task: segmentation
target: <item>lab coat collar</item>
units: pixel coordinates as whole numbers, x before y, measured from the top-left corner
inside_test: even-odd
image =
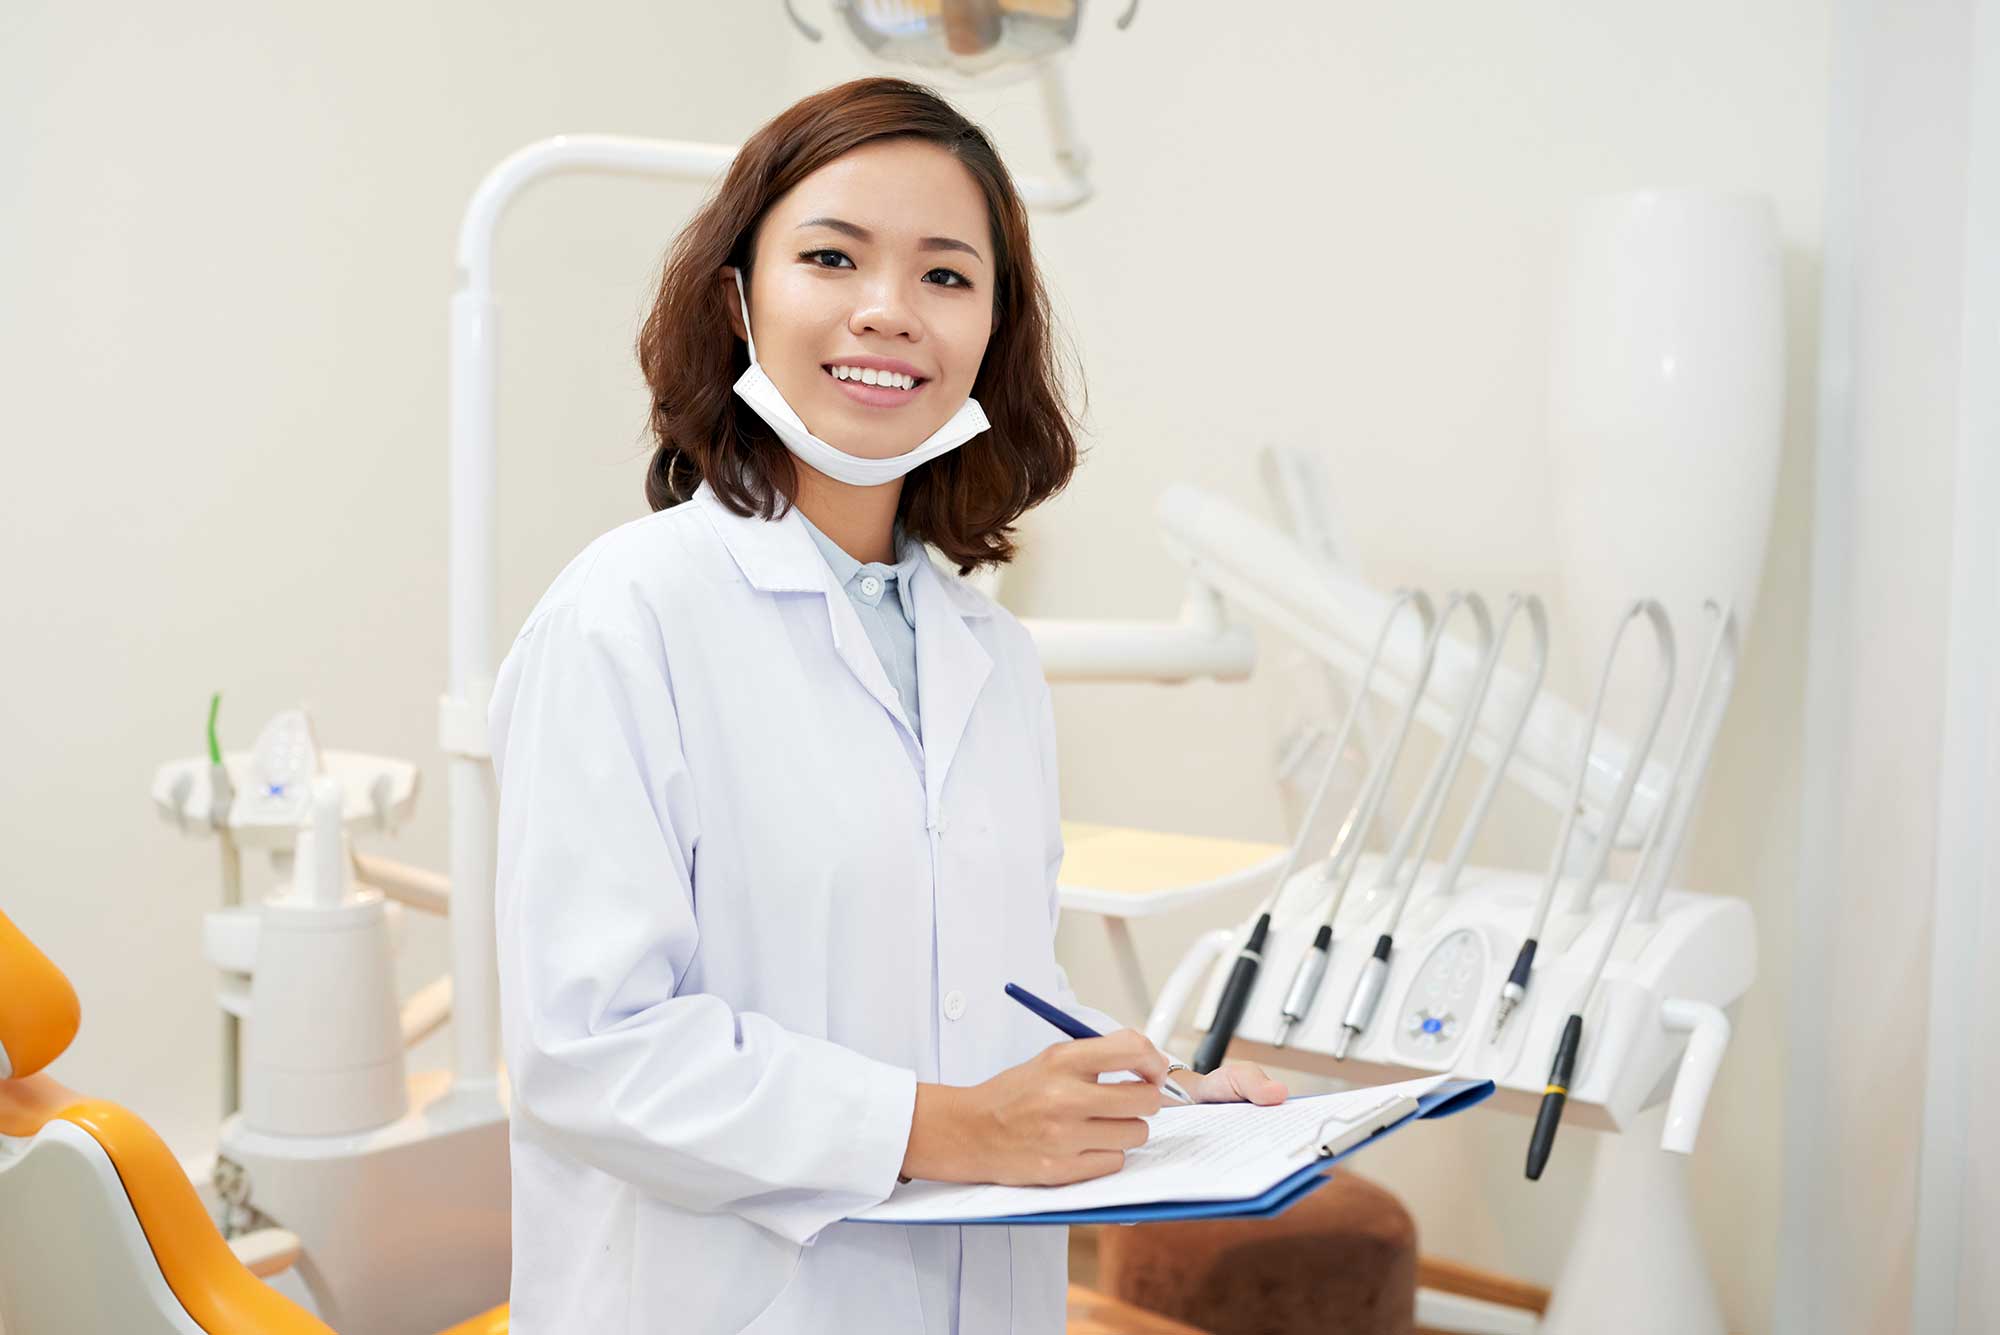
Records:
[[[747,581],[763,592],[809,592],[825,590],[827,565],[800,519],[789,505],[778,520],[766,521],[754,516],[741,516],[728,509],[704,480],[690,503],[699,504],[709,513],[716,530]],[[928,553],[918,569],[918,583],[934,582],[952,610],[962,617],[983,618],[991,615],[992,607],[978,592],[937,570]]]
[[[993,606],[963,582],[946,576],[927,555],[915,569],[916,643],[927,825],[940,830],[944,783],[979,694],[992,671],[992,657],[965,622],[990,616]],[[835,651],[861,684],[910,733],[898,696],[861,626],[857,614],[797,512],[789,506],[776,521],[734,514],[702,483],[691,503],[701,504],[746,581],[764,593],[821,593],[825,600]]]

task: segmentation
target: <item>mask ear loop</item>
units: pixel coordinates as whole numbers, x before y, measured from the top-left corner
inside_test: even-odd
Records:
[[[732,272],[739,295],[739,302],[743,317],[745,335],[748,345],[751,362],[756,365],[757,359],[754,338],[750,331],[750,322],[745,291],[740,267],[732,266]]]

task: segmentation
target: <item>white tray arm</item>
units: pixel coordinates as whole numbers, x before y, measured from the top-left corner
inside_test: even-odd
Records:
[[[1661,1148],[1685,1155],[1692,1153],[1711,1089],[1733,1029],[1723,1010],[1711,1004],[1671,997],[1662,1002],[1661,1021],[1668,1030],[1689,1032],[1690,1038],[1672,1089]]]
[[[1164,1050],[1169,1042],[1182,1012],[1215,961],[1234,940],[1234,932],[1227,928],[1218,928],[1202,935],[1192,942],[1160,990],[1146,1022],[1144,1033],[1154,1044]]]

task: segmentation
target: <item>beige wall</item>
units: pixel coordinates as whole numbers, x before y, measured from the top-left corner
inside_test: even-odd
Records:
[[[781,59],[784,19],[776,6],[305,5],[11,5],[0,25],[0,364],[8,368],[0,409],[8,482],[0,492],[0,558],[10,607],[0,679],[5,825],[0,895],[8,912],[72,973],[85,1007],[84,1037],[59,1068],[68,1082],[142,1109],[178,1150],[208,1151],[220,1095],[212,971],[198,958],[200,915],[219,901],[216,850],[160,822],[146,797],[155,765],[199,751],[209,692],[221,688],[224,745],[247,748],[272,712],[305,702],[327,746],[413,757],[424,766],[418,818],[398,839],[367,838],[361,847],[445,866],[445,770],[434,738],[445,651],[445,354],[457,226],[481,174],[519,144],[559,131],[608,131],[735,143],[798,90]],[[510,214],[497,248],[505,375],[500,407],[503,621],[509,635],[560,563],[596,533],[645,510],[640,481],[644,401],[629,348],[653,267],[700,191],[631,181],[577,179],[534,187]],[[442,925],[411,921],[406,987],[445,967]],[[444,1065],[447,1049],[434,1039],[418,1065]]]
[[[184,1153],[207,1147],[217,1084],[209,972],[195,954],[198,916],[216,900],[213,850],[158,823],[144,797],[153,765],[196,750],[207,692],[223,687],[226,738],[242,746],[272,710],[309,702],[329,744],[420,758],[427,788],[415,828],[366,846],[442,866],[444,790],[433,716],[443,674],[444,319],[458,211],[483,169],[522,141],[564,129],[734,141],[793,96],[860,72],[845,46],[806,47],[773,5],[597,5],[499,18],[489,9],[128,5],[83,12],[47,4],[9,18],[0,57],[0,156],[11,197],[0,213],[0,362],[16,371],[0,407],[10,478],[0,509],[17,648],[0,658],[8,714],[6,909],[74,973],[88,1020],[64,1078],[143,1109]],[[1180,589],[1148,520],[1161,487],[1190,479],[1263,510],[1252,459],[1268,443],[1320,452],[1349,554],[1372,578],[1555,591],[1541,440],[1551,232],[1567,208],[1590,194],[1645,185],[1747,187],[1773,197],[1786,241],[1790,409],[1772,550],[1743,676],[1688,864],[1696,884],[1749,897],[1764,929],[1764,980],[1746,1003],[1695,1169],[1699,1219],[1733,1328],[1767,1329],[1777,1222],[1780,1045],[1793,869],[1818,246],[1825,156],[1827,17],[1824,3],[1567,6],[1537,0],[1510,6],[1258,6],[1236,13],[1289,19],[1283,36],[1198,24],[1184,7],[1148,5],[1122,34],[1097,10],[1075,68],[1077,112],[1102,195],[1082,212],[1037,221],[1039,252],[1090,379],[1093,453],[1069,492],[1034,518],[1008,600],[1033,615],[1169,615]],[[658,254],[696,196],[687,188],[581,180],[536,188],[503,235],[502,627],[513,628],[562,559],[640,507],[642,401],[628,348]],[[1266,838],[1281,834],[1270,752],[1294,714],[1289,683],[1268,673],[1247,687],[1060,689],[1065,802],[1071,816]],[[1482,1115],[1374,1154],[1366,1169],[1409,1200],[1431,1251],[1547,1280],[1588,1168],[1590,1139],[1571,1136],[1541,1185],[1519,1177],[1525,1122]],[[1048,162],[1036,102],[1024,86],[963,98],[1024,173]],[[1515,802],[1481,855],[1531,864],[1550,834],[1542,812]],[[1061,949],[1087,994],[1116,996],[1093,923],[1068,922]],[[1187,938],[1247,906],[1145,924],[1140,943],[1159,977]],[[406,981],[442,967],[443,932],[415,923]]]

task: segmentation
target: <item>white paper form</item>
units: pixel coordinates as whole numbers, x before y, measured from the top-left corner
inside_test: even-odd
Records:
[[[1440,1075],[1399,1083],[1320,1095],[1294,1097],[1279,1105],[1261,1106],[1241,1102],[1166,1106],[1149,1119],[1149,1141],[1126,1154],[1123,1168],[1107,1176],[1063,1186],[1017,1187],[920,1181],[899,1185],[888,1199],[850,1218],[907,1224],[939,1219],[974,1219],[1174,1201],[1227,1201],[1254,1198],[1316,1158],[1318,1146],[1395,1112],[1408,1113],[1410,1103],[1453,1077]]]

